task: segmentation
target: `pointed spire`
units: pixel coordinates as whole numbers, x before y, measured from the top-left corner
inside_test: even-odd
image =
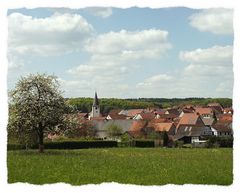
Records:
[[[98,106],[99,105],[99,101],[97,96],[97,92],[95,90],[95,96],[93,104],[93,106]]]

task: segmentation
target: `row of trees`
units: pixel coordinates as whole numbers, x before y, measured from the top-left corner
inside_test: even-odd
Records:
[[[192,105],[196,105],[207,106],[207,104],[215,102],[219,103],[224,107],[231,107],[232,105],[232,99],[226,98],[186,98],[182,99],[178,98],[169,99],[161,98],[150,98],[128,99],[120,99],[110,98],[108,99],[105,98],[101,99],[101,110],[102,114],[107,114],[110,110],[115,109],[131,109],[142,108],[144,109],[153,107],[164,108],[173,107],[177,107],[190,104]],[[77,110],[83,112],[89,112],[91,111],[92,103],[92,98],[69,98],[68,100],[67,98],[67,103],[72,106]]]

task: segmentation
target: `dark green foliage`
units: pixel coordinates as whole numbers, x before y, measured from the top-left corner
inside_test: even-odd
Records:
[[[17,150],[26,149],[25,145],[17,144],[7,144],[7,151],[13,150]]]
[[[101,98],[100,101],[101,111],[103,114],[107,114],[110,110],[115,109],[127,109],[146,108],[153,107],[164,108],[176,106],[189,105],[189,104],[196,105],[201,105],[205,106],[209,103],[217,102],[219,103],[224,107],[231,107],[232,105],[232,99],[226,98],[183,98],[185,99],[179,98],[174,98],[170,99],[162,98],[150,98],[128,99],[120,99],[112,98],[106,99],[108,98]],[[67,101],[69,105],[73,106],[76,110],[84,112],[90,112],[92,107],[93,99],[91,98],[68,98]]]
[[[209,137],[207,141],[206,147],[212,148],[213,147],[233,147],[233,137],[223,137],[211,136],[213,137]]]
[[[94,140],[86,140],[78,141],[80,140],[75,140],[67,141],[65,140],[63,141],[45,142],[45,149],[74,149],[93,148],[101,148],[112,147],[116,147],[118,146],[116,141],[112,141]],[[17,144],[8,144],[7,149],[10,150],[16,150],[25,149],[27,148],[23,145]],[[37,145],[33,145],[28,147],[30,149],[36,149],[37,147]]]
[[[113,124],[110,125],[106,127],[108,128],[104,129],[106,130],[109,137],[112,138],[117,138],[121,136],[123,131],[123,130],[120,126]]]
[[[232,149],[218,148],[219,149],[195,148],[190,149],[186,148],[177,149],[173,148],[115,148],[101,149],[62,150],[46,150],[44,154],[38,154],[36,150],[22,151],[8,151],[7,161],[8,173],[8,183],[14,183],[19,182],[35,184],[50,184],[60,182],[76,185],[89,184],[97,184],[105,182],[115,182],[125,184],[152,185],[177,184],[205,184],[228,185],[232,184],[233,180],[233,160]]]
[[[163,136],[163,146],[166,147],[167,147],[169,142],[169,138],[167,133],[168,132],[164,131]]]
[[[45,143],[45,148],[48,149],[74,149],[91,148],[100,148],[113,147],[117,147],[117,142],[115,141],[64,141],[60,142],[53,142]]]
[[[193,148],[193,145],[191,144],[183,144],[182,147],[185,148]]]
[[[132,143],[134,147],[154,147],[155,145],[153,140],[134,140]]]
[[[176,140],[174,143],[174,147],[181,148],[183,146],[184,142],[185,141],[180,140]]]

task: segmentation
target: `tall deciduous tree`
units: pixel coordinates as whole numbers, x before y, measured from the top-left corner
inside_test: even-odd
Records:
[[[114,124],[112,124],[108,126],[107,125],[106,129],[108,136],[114,139],[118,138],[123,133],[123,129],[119,126]]]
[[[39,152],[43,152],[44,146],[43,141],[44,137],[44,133],[53,128],[57,125],[62,121],[64,111],[66,107],[62,93],[59,89],[59,84],[56,77],[51,75],[41,74],[35,75],[31,74],[26,77],[22,77],[17,83],[14,89],[10,93],[10,110],[9,123],[8,127],[17,134],[18,138],[26,144],[27,142],[32,140],[35,135],[39,146]]]

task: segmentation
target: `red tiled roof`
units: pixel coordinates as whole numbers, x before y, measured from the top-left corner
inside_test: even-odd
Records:
[[[106,120],[106,117],[91,117],[90,120],[94,120],[99,121]]]
[[[200,116],[194,113],[187,113],[183,115],[180,120],[178,124],[178,126],[181,125],[194,125],[196,124],[199,117]]]
[[[220,132],[231,132],[232,131],[231,127],[231,123],[222,122],[219,122],[215,123],[212,127],[214,128]]]
[[[151,120],[155,118],[155,114],[150,112],[144,112],[140,113],[140,114],[143,120]]]
[[[122,109],[113,109],[111,110],[110,110],[108,114],[112,114],[110,115],[115,114],[119,114],[121,110]]]
[[[110,114],[108,115],[112,118],[110,119],[126,119],[126,116],[121,114],[120,115],[118,114]]]
[[[164,114],[160,115],[160,118],[170,119],[174,119],[178,117],[178,115],[174,114]]]
[[[160,110],[155,111],[155,115],[156,114],[160,115],[165,114],[166,110],[162,109],[158,109]]]
[[[180,113],[178,109],[169,109],[165,111],[170,113],[168,114],[173,114],[179,116]]]
[[[129,117],[133,117],[137,114],[139,114],[143,112],[145,110],[141,109],[131,109],[127,110],[127,116]]]
[[[213,114],[213,110],[210,108],[196,107],[195,110],[195,112],[201,114],[199,115],[208,114]]]
[[[218,115],[217,116],[217,120],[221,122],[232,122],[233,118],[232,114],[220,114]]]
[[[132,123],[132,124],[129,130],[130,132],[134,132],[139,131],[146,126],[147,122],[148,121],[140,120],[134,120]]]
[[[108,115],[112,118],[110,119],[126,119],[126,115],[120,114],[118,113],[122,110],[116,109],[114,109],[110,111]]]
[[[149,122],[153,123],[157,123],[168,122],[173,122],[168,120],[169,119],[164,118],[160,118],[156,119],[157,118],[153,119]]]
[[[166,122],[162,123],[154,123],[150,125],[156,130],[154,131],[161,131],[159,132],[168,131],[173,127],[175,127],[173,123]]]
[[[224,110],[224,113],[229,113],[233,114],[233,109],[231,108],[224,108],[223,112]]]

